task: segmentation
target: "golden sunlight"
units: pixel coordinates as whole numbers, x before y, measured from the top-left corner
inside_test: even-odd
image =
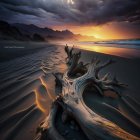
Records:
[[[129,31],[127,31],[123,28],[121,28],[118,26],[116,26],[116,23],[107,23],[109,24],[99,25],[93,25],[77,26],[71,25],[55,26],[51,27],[56,30],[63,30],[68,29],[74,33],[75,34],[79,34],[89,36],[95,37],[95,41],[97,38],[99,41],[99,39],[103,40],[116,39],[124,39],[137,38],[137,34],[133,33]]]
[[[40,77],[41,84],[47,89],[45,90],[49,89],[47,87],[47,85],[44,80]],[[54,97],[53,97],[51,93],[50,94],[48,90],[48,93],[49,97],[52,101],[56,98]]]
[[[85,50],[92,51],[100,53],[108,54],[116,56],[124,57],[129,58],[133,57],[140,56],[140,51],[135,49],[124,48],[110,47],[97,46],[91,45],[78,45],[80,46],[75,46],[75,47]]]
[[[45,106],[41,106],[43,105],[39,102],[39,97],[40,99],[39,94],[37,90],[34,90],[35,95],[36,99],[36,101],[35,101],[38,108],[39,109],[44,113],[46,113],[47,110],[43,107]]]

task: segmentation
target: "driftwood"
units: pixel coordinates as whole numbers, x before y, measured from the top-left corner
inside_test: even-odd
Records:
[[[66,60],[67,60],[68,69],[61,79],[56,76],[55,75],[57,84],[62,86],[62,93],[57,97],[52,106],[50,114],[42,124],[40,125],[38,133],[36,140],[65,140],[65,137],[61,135],[55,126],[55,120],[57,113],[61,107],[62,111],[63,109],[62,118],[63,122],[69,121],[71,119],[75,120],[75,121],[86,136],[88,140],[114,140],[118,139],[136,140],[140,139],[128,133],[115,124],[108,120],[100,116],[94,112],[88,107],[86,105],[83,100],[83,94],[85,89],[90,85],[90,86],[95,88],[101,96],[104,96],[104,91],[109,90],[113,91],[117,94],[119,99],[121,96],[121,89],[126,86],[118,81],[115,77],[111,81],[108,77],[108,73],[104,77],[100,77],[99,73],[101,69],[113,63],[115,63],[111,60],[103,64],[97,59],[93,59],[91,63],[89,64],[84,65],[83,62],[79,62],[81,54],[80,52],[76,53],[73,53],[73,49],[74,48],[70,49],[66,45],[65,50],[68,56]]]

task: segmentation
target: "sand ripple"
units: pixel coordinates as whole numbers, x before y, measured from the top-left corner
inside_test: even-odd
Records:
[[[0,63],[0,120],[0,134],[2,140],[14,140],[31,139],[34,137],[36,129],[39,124],[45,117],[48,113],[52,101],[56,96],[53,90],[51,82],[47,83],[49,73],[54,72],[63,72],[65,68],[64,63],[64,55],[58,55],[61,51],[61,48],[54,47],[48,46],[40,51],[23,57],[17,58],[13,60]],[[53,91],[51,93],[48,92],[47,88]],[[20,134],[24,134],[23,139]],[[45,76],[43,70],[45,70]]]
[[[55,99],[56,95],[54,85],[54,78],[50,73],[57,72],[61,72],[63,73],[66,69],[65,60],[65,56],[64,51],[62,47],[49,46],[37,52],[23,57],[17,58],[13,60],[0,63],[0,124],[0,135],[2,140],[26,140],[24,139],[30,140],[34,137],[37,127],[42,120],[48,115],[52,101]],[[132,97],[126,96],[119,101],[115,101],[111,99],[103,99],[99,97],[88,92],[84,98],[86,104],[94,111],[100,115],[110,120],[115,123],[123,129],[136,136],[140,136],[140,120],[139,122],[140,114],[140,104],[134,99]],[[84,55],[88,57],[86,58],[91,57],[88,55]]]

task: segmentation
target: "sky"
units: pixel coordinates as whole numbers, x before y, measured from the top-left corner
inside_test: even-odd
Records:
[[[0,20],[4,20],[13,23],[18,23],[33,24],[42,27],[49,27],[58,30],[63,30],[68,29],[76,34],[88,35],[89,36],[94,36],[101,39],[121,39],[140,38],[140,0],[0,0]]]

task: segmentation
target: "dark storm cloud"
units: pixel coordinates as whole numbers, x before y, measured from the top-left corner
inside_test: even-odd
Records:
[[[16,6],[3,4],[3,7],[8,10],[14,12],[18,13],[16,14],[21,14],[30,15],[37,16],[37,17],[41,16],[40,12],[39,12],[33,8],[26,6],[14,7]]]
[[[83,23],[101,24],[102,24],[114,21],[116,22],[121,21],[119,22],[124,21],[133,22],[140,21],[140,0],[74,0],[75,4],[72,7],[76,9],[80,12],[82,16],[77,16],[78,19],[78,17],[80,18],[80,22]]]
[[[33,20],[40,21],[45,21],[46,25],[47,24],[47,20],[51,25],[51,21],[54,25],[59,23],[63,24],[67,23],[72,24],[104,24],[110,22],[122,22],[124,21],[136,23],[140,23],[140,0],[1,0],[0,3],[0,18],[3,19],[8,19],[8,17],[11,22],[15,22],[15,17],[20,20],[20,19],[24,21],[28,20],[27,17],[29,18],[35,16]]]

